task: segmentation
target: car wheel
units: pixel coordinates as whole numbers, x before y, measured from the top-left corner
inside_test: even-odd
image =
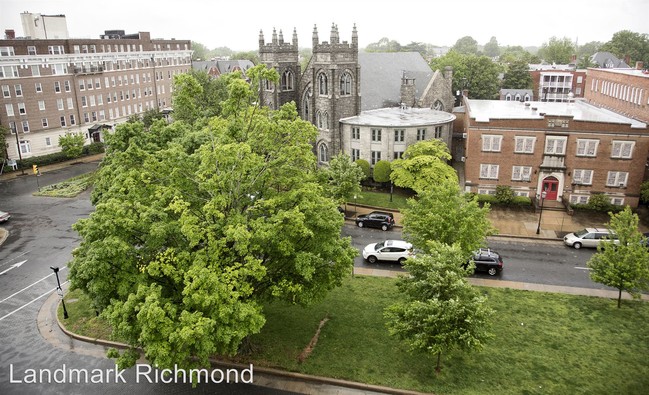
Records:
[[[402,257],[398,259],[398,263],[402,265],[405,263],[406,259],[407,258]]]
[[[377,262],[377,258],[374,256],[370,255],[369,257],[368,255],[367,261],[372,264],[373,264]]]
[[[573,245],[574,248],[576,249],[580,249],[582,246],[583,245],[579,242],[575,242]]]
[[[357,222],[357,226],[360,228],[363,228],[364,224],[363,226],[363,222]]]
[[[489,268],[488,270],[488,274],[491,276],[495,276],[498,272],[496,268]]]
[[[383,231],[387,231],[388,230],[388,226],[385,224],[384,223],[381,227],[381,228]]]

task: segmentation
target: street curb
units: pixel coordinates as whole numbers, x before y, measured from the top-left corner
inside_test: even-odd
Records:
[[[415,391],[398,389],[376,385],[350,381],[340,379],[309,375],[295,372],[291,372],[272,368],[255,366],[253,365],[254,372],[269,376],[273,376],[296,381],[307,382],[315,384],[328,385],[366,391],[378,392],[387,394],[402,395],[421,395],[425,393]],[[106,346],[121,349],[129,349],[129,345],[121,343],[97,338],[93,338],[77,334],[68,330],[60,320],[58,314],[58,309],[61,302],[60,299],[56,305],[55,313],[57,324],[62,332],[71,338],[101,346]],[[250,363],[248,365],[209,358],[211,366],[221,366],[227,368],[232,368],[240,370],[249,368]],[[58,296],[54,293],[51,297]],[[144,352],[140,348],[139,352]]]

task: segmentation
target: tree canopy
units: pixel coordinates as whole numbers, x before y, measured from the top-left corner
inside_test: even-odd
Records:
[[[484,55],[493,58],[498,57],[500,54],[500,48],[497,40],[495,36],[492,36],[489,42],[484,45],[483,49]]]
[[[565,64],[570,63],[573,55],[576,55],[575,47],[573,43],[570,39],[565,37],[561,39],[553,36],[549,40],[548,42],[542,44],[541,48],[539,50],[539,56],[548,63]]]
[[[418,249],[424,252],[430,252],[435,243],[443,243],[449,245],[455,245],[462,251],[465,260],[469,258],[472,252],[483,246],[486,241],[486,236],[493,234],[494,230],[488,219],[489,205],[479,206],[476,196],[471,197],[460,192],[457,182],[448,181],[431,184],[427,189],[419,192],[416,199],[408,199],[408,207],[402,210],[403,216],[403,236]]]
[[[516,60],[508,65],[502,83],[502,88],[511,89],[533,89],[533,82],[529,70],[529,63],[523,60]]]
[[[602,241],[597,248],[598,252],[589,259],[588,266],[591,270],[590,276],[593,281],[618,289],[618,309],[621,305],[622,291],[628,292],[635,298],[639,298],[641,290],[649,290],[649,252],[646,246],[646,241],[638,229],[639,219],[627,205],[624,210],[616,214],[611,214],[609,227],[616,235],[619,241],[619,245],[614,245],[610,242]]]
[[[461,54],[468,55],[478,55],[478,45],[477,41],[470,36],[464,36],[456,41],[456,42],[451,49]]]
[[[468,89],[470,97],[474,99],[481,99],[490,100],[497,99],[499,94],[500,82],[498,76],[502,69],[499,65],[495,63],[487,56],[467,55],[462,54],[454,50],[450,50],[446,55],[432,60],[430,65],[433,70],[443,70],[447,66],[453,67],[453,75],[452,88],[454,92]]]
[[[361,181],[365,176],[361,167],[356,163],[351,161],[351,158],[345,154],[341,153],[331,158],[327,172],[329,176],[329,186],[332,197],[338,204],[345,203],[351,200],[355,195],[359,195],[361,191]]]
[[[222,115],[197,121],[178,121],[168,125],[156,121],[147,132],[141,123],[128,123],[118,126],[115,133],[107,136],[107,151],[91,198],[97,210],[74,225],[82,239],[70,264],[70,283],[89,295],[94,306],[111,324],[115,334],[132,346],[118,357],[120,367],[132,366],[138,356],[136,348],[142,348],[149,362],[161,368],[208,366],[207,358],[216,354],[235,354],[244,339],[261,329],[265,322],[261,301],[280,300],[301,304],[319,300],[348,274],[357,250],[340,233],[343,222],[332,199],[327,197],[319,180],[311,143],[317,135],[316,127],[299,118],[294,103],[289,103],[275,111],[256,105],[257,93],[254,89],[262,78],[277,78],[277,72],[258,65],[249,70],[250,84],[241,79],[232,79],[229,84],[229,98],[223,104]],[[199,84],[188,74],[174,95],[181,96],[194,91]]]
[[[410,188],[419,193],[428,189],[431,185],[443,183],[448,180],[458,183],[457,174],[453,168],[446,163],[451,159],[450,153],[445,143],[437,139],[425,140],[409,146],[404,153],[402,159],[394,160],[391,164],[392,172],[390,177],[394,184],[400,187]]]

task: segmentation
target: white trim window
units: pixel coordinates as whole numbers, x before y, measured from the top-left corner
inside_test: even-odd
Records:
[[[4,57],[15,56],[14,46],[4,46],[2,47],[0,47],[0,57]]]
[[[43,100],[39,100],[38,102],[38,106],[40,111],[45,111],[46,107],[45,106],[45,101]]]
[[[42,88],[42,84],[40,82],[36,82],[35,85],[35,91],[38,93],[42,93],[43,89]]]
[[[64,109],[64,102],[62,98],[58,99],[57,100],[57,108],[59,111],[63,111]]]
[[[371,141],[374,142],[381,142],[382,138],[381,134],[382,130],[380,129],[371,129]]]
[[[32,76],[40,76],[40,66],[38,65],[31,65],[30,69],[31,69]]]
[[[2,90],[4,99],[5,98],[11,98],[11,93],[9,85],[2,85]]]
[[[14,87],[15,92],[16,96],[17,97],[21,97],[23,96],[22,85],[20,84],[15,84]]]
[[[620,206],[624,204],[624,198],[618,197],[612,197],[610,201],[612,205]]]
[[[358,127],[352,127],[351,130],[351,139],[354,140],[360,140],[360,128]]]
[[[501,147],[502,135],[482,135],[482,152],[501,152]]]
[[[405,130],[403,129],[395,129],[394,132],[394,141],[397,142],[404,142]]]
[[[478,189],[478,194],[483,195],[494,195],[496,194],[496,190],[494,189]]]
[[[21,153],[24,154],[30,154],[31,152],[31,148],[29,140],[21,140],[19,143]]]
[[[481,164],[480,167],[480,178],[483,179],[498,179],[499,167],[499,165],[493,164]]]
[[[352,162],[354,162],[359,159],[360,159],[360,150],[358,149],[351,149],[351,156]]]
[[[577,146],[576,155],[579,156],[595,157],[597,155],[597,151],[599,140],[587,139],[577,139]]]
[[[417,131],[416,140],[419,141],[425,140],[426,136],[426,129],[417,129]]]
[[[12,103],[8,103],[4,105],[6,106],[5,107],[6,113],[8,117],[12,117],[15,115],[14,112],[13,104]]]
[[[381,160],[381,151],[371,151],[371,164],[372,166],[376,164],[377,162]]]
[[[20,102],[22,103],[17,103],[18,109],[19,114],[22,115],[26,115],[26,108],[25,103]]]
[[[566,145],[567,137],[548,136],[546,138],[546,142],[544,152],[545,154],[564,155],[565,153],[565,149]]]
[[[43,128],[47,128],[49,126],[48,121],[48,119],[46,118],[42,118],[41,120],[42,126]]]
[[[520,197],[529,197],[529,191],[514,191],[514,195]]]
[[[585,185],[592,185],[593,170],[585,169],[575,169],[573,172],[573,182],[574,184]]]
[[[632,157],[633,149],[636,141],[613,141],[612,143],[611,158],[616,158],[631,159]]]
[[[535,142],[536,138],[529,136],[515,136],[515,148],[514,153],[533,153],[534,151]]]
[[[513,166],[512,169],[512,180],[515,181],[529,181],[531,178],[532,167],[530,166]]]
[[[606,186],[613,187],[622,187],[622,188],[627,186],[628,172],[608,171]]]
[[[587,204],[589,200],[589,195],[581,195],[571,194],[569,200],[570,204]]]

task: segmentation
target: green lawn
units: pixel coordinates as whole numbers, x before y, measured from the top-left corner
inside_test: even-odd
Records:
[[[435,359],[421,354],[410,354],[401,343],[387,334],[382,314],[384,308],[399,297],[393,279],[357,276],[346,280],[343,286],[330,293],[324,301],[308,308],[278,304],[266,305],[267,323],[261,334],[253,336],[254,354],[239,357],[238,360],[303,373],[407,389],[445,394],[645,394],[649,384],[649,365],[646,357],[649,353],[649,303],[624,301],[622,309],[616,309],[615,302],[607,299],[491,288],[480,288],[489,298],[491,306],[496,310],[492,328],[495,338],[480,352],[456,352],[442,356],[442,372],[436,376],[434,372]],[[93,312],[85,313],[83,326],[74,326],[88,302],[75,293],[65,297],[77,299],[76,303],[66,302],[71,318],[64,322],[70,329],[81,331],[84,326],[95,332],[98,326]],[[321,320],[326,317],[330,319],[322,328],[316,348],[305,362],[299,364],[298,357],[313,336]]]
[[[376,207],[400,210],[407,207],[406,201],[409,196],[399,193],[392,193],[392,202],[390,202],[390,193],[363,190],[355,200],[351,200],[347,203],[353,204],[356,203]]]
[[[77,176],[61,182],[42,187],[41,186],[38,192],[33,193],[34,196],[62,197],[69,198],[76,196],[90,187],[94,181],[95,177],[95,171]]]

